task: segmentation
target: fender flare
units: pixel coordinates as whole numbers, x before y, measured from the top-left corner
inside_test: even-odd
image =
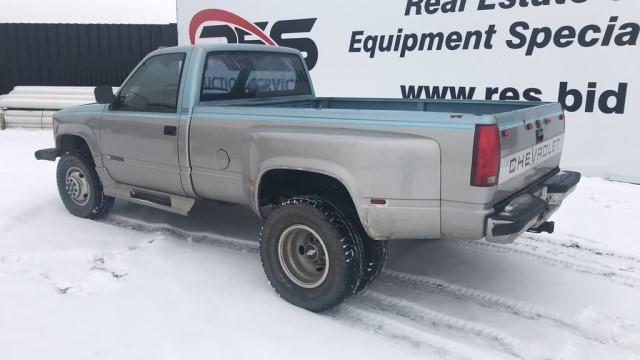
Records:
[[[276,158],[265,161],[260,168],[256,180],[254,193],[252,197],[253,202],[252,207],[256,213],[262,218],[263,216],[259,206],[260,188],[264,175],[273,170],[284,170],[303,171],[327,176],[332,178],[339,182],[347,191],[357,211],[357,205],[356,198],[357,191],[355,178],[344,168],[334,163],[327,162],[330,166],[331,170],[327,170],[327,167],[323,168],[314,168],[306,166],[296,166],[291,164],[296,162],[303,163],[306,159],[298,159],[293,162],[291,158],[287,158],[286,163],[279,161]]]
[[[61,124],[58,128],[55,137],[55,145],[57,149],[61,149],[61,140],[63,136],[73,136],[82,139],[86,144],[97,167],[103,167],[101,154],[97,140],[91,131],[88,126],[79,124]],[[93,138],[93,142],[89,140]]]

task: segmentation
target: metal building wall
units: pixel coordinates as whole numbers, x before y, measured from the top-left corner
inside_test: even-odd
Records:
[[[46,24],[2,23],[0,27],[0,94],[5,94],[17,85],[87,86],[106,85],[119,86],[126,76],[145,54],[161,46],[177,46],[177,35],[176,24],[158,25],[114,24]]]

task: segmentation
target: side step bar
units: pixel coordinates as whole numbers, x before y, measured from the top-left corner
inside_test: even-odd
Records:
[[[172,194],[165,193],[152,190],[133,187],[126,185],[114,183],[104,187],[104,192],[106,195],[125,200],[138,204],[186,216],[194,205],[195,199],[188,198]]]

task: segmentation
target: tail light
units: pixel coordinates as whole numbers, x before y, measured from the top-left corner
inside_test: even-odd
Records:
[[[471,185],[478,187],[488,187],[496,185],[498,180],[500,165],[500,139],[497,125],[476,125],[473,152],[473,157],[471,175]]]

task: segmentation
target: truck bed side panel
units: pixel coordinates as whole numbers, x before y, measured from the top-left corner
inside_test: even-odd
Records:
[[[257,210],[255,195],[261,175],[272,169],[295,169],[316,172],[331,176],[342,182],[350,193],[363,223],[373,238],[440,238],[441,155],[438,143],[426,136],[409,135],[423,130],[395,129],[391,131],[375,126],[368,128],[351,124],[346,119],[340,127],[324,118],[321,113],[315,121],[290,116],[296,111],[280,109],[282,116],[265,117],[264,113],[276,114],[268,110],[260,114],[240,108],[235,111],[225,107],[199,107],[194,113],[190,127],[191,140],[190,147],[193,183],[196,193],[202,197],[250,204]],[[224,169],[219,163],[218,152],[222,149],[229,155],[229,165]],[[387,206],[373,207],[370,202],[371,197],[388,199]],[[402,226],[402,221],[421,224],[419,229],[412,225]],[[412,232],[398,233],[402,227]]]
[[[258,180],[268,170],[281,168],[298,169],[322,173],[332,176],[342,182],[350,193],[358,211],[362,223],[369,235],[377,239],[396,238],[440,238],[439,204],[440,192],[440,152],[437,142],[423,137],[366,130],[319,128],[314,127],[284,126],[277,127],[259,126],[251,129],[251,147],[250,162],[257,164]],[[387,199],[387,206],[375,206],[370,203],[370,198]],[[416,227],[416,222],[422,226]]]

